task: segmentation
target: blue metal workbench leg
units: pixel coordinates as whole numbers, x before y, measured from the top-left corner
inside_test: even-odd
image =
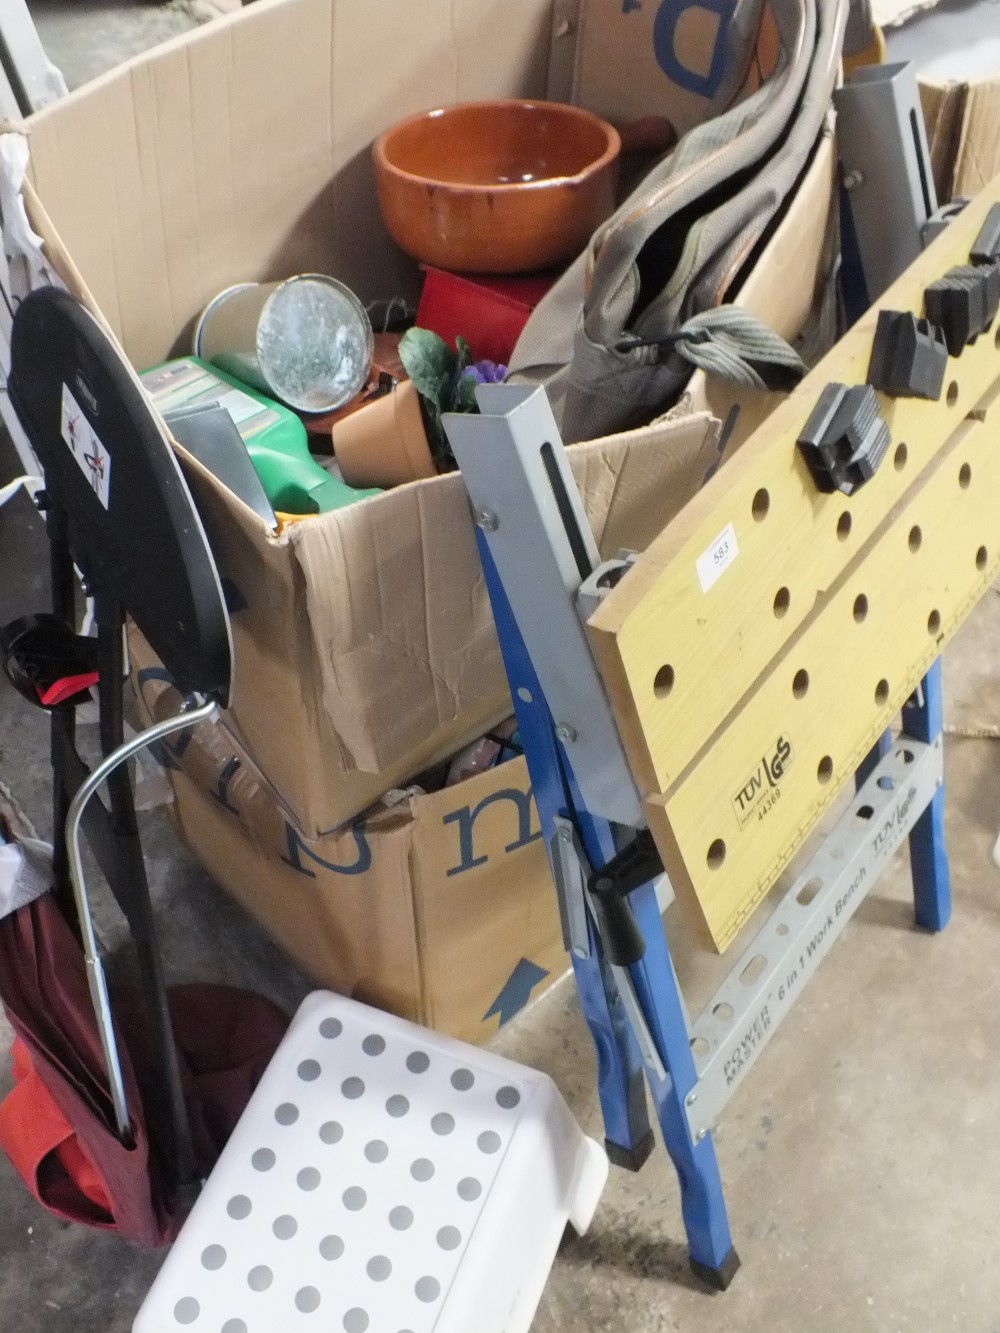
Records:
[[[732,1240],[719,1169],[711,1134],[704,1134],[697,1142],[692,1138],[684,1102],[693,1093],[697,1080],[682,997],[673,967],[653,884],[649,883],[629,894],[629,901],[645,942],[645,956],[628,970],[641,1008],[666,1073],[665,1079],[646,1062],[646,1076],[666,1146],[678,1176],[691,1268],[702,1280],[722,1291],[728,1287],[740,1265]],[[581,834],[592,863],[606,862],[615,851],[611,825],[580,810]]]
[[[608,970],[602,962],[599,943],[591,927],[590,958],[573,958],[573,969],[583,1012],[595,1046],[598,1069],[598,1090],[605,1129],[605,1149],[614,1165],[637,1172],[651,1154],[656,1142],[649,1122],[642,1061],[618,993]]]
[[[647,1108],[642,1061],[620,999],[603,961],[592,923],[589,926],[589,957],[571,956],[583,1013],[594,1043],[597,1057],[598,1090],[604,1121],[608,1156],[615,1164],[637,1172],[655,1146]],[[478,545],[531,780],[533,792],[547,850],[552,847],[555,815],[571,816],[554,737],[554,724],[487,543],[479,532]]]
[[[680,1182],[682,1211],[688,1239],[691,1268],[702,1280],[722,1291],[728,1287],[739,1267],[739,1258],[733,1245],[714,1143],[709,1132],[696,1142],[692,1137],[684,1101],[695,1090],[696,1074],[682,1000],[652,885],[646,885],[629,898],[647,945],[644,958],[630,970],[644,1012],[669,1074],[665,1080],[647,1073],[658,1121]]]
[[[692,1268],[699,1277],[719,1289],[727,1288],[740,1264],[732,1243],[717,1160],[710,1133],[695,1143],[691,1135],[684,1103],[697,1083],[683,1003],[672,964],[653,885],[647,884],[629,896],[646,944],[645,956],[629,970],[643,1014],[667,1077],[644,1061],[595,929],[589,922],[589,956],[572,958],[582,1007],[597,1050],[599,1091],[610,1158],[636,1169],[652,1147],[643,1079],[648,1082],[665,1142],[678,1176]],[[555,815],[572,816],[591,865],[604,865],[617,850],[611,824],[590,814],[576,789],[570,764],[561,758],[553,720],[485,539],[478,533],[479,549],[546,845],[551,848]]]
[[[929,931],[940,931],[946,926],[951,914],[950,874],[944,835],[944,787],[943,782],[909,835],[916,923]],[[903,709],[903,734],[929,744],[942,739],[943,722],[941,663],[939,658],[924,677],[921,690],[909,699]]]

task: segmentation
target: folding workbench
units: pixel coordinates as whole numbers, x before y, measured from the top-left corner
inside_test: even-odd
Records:
[[[950,892],[944,837],[940,651],[1000,570],[1000,456],[995,439],[1000,413],[1000,181],[958,215],[643,553],[601,562],[543,390],[510,385],[479,388],[480,415],[445,419],[473,506],[481,555],[584,1012],[596,1045],[600,1096],[611,1159],[637,1170],[652,1148],[643,1079],[678,1174],[692,1267],[712,1285],[726,1287],[737,1267],[711,1135],[720,1113],[895,852],[909,839],[917,925],[936,932],[949,920]],[[662,870],[707,947],[725,952],[852,780],[857,791],[701,1013],[690,1019],[673,968],[655,891]]]

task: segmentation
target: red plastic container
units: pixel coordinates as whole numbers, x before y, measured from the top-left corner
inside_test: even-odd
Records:
[[[509,278],[497,278],[480,275],[460,275],[424,265],[425,278],[416,318],[416,325],[433,330],[454,348],[456,336],[461,335],[467,339],[476,358],[507,364],[531,312],[555,281],[558,274],[548,274]]]

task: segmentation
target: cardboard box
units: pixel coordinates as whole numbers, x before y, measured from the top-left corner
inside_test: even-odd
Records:
[[[103,316],[138,369],[188,349],[193,322],[210,297],[229,284],[313,270],[337,275],[367,300],[417,292],[420,273],[387,237],[379,215],[369,157],[370,142],[391,122],[424,106],[472,97],[545,94],[554,0],[428,0],[416,7],[408,0],[259,0],[256,4],[168,43],[36,114],[27,124],[31,155],[23,208],[43,247],[33,246],[3,146],[22,142],[12,133],[0,138],[0,199],[11,283],[17,292],[44,281],[62,281]],[[291,524],[276,536],[194,461],[181,456],[230,596],[237,669],[227,726],[309,838],[337,829],[392,786],[472,740],[510,711],[508,690],[460,477],[421,481],[337,512]],[[571,460],[602,555],[640,548],[676,514],[718,464],[718,426],[707,413],[575,447]],[[822,244],[797,227],[794,252],[809,270]],[[811,299],[815,281],[787,282],[781,257],[782,291],[794,291],[796,312]]]
[[[168,770],[174,793],[174,817],[180,833],[212,877],[252,914],[317,983],[469,1041],[481,1042],[567,970],[556,901],[523,757],[431,795],[409,794],[388,807],[380,805],[342,832],[314,840],[297,828],[275,792],[223,726],[204,723],[156,755]],[[132,677],[145,723],[175,714],[181,700],[148,646],[134,630],[130,635]]]
[[[1000,173],[1000,134],[996,131],[1000,120],[1000,64],[994,59],[994,71],[972,79],[950,79],[946,77],[920,77],[920,93],[926,123],[935,184],[940,203],[959,196],[973,197]]]
[[[773,73],[781,47],[770,5],[762,6],[755,43],[756,56],[745,72],[734,70],[728,58],[733,11],[729,7],[683,0],[561,0],[562,20],[557,27],[557,40],[576,42],[572,68],[572,100],[619,126],[653,115],[670,121],[678,138],[726,106],[752,92]],[[562,56],[559,67],[569,64]]]
[[[473,740],[513,710],[481,570],[465,488],[458,474],[413,483],[362,503],[292,525],[278,539],[190,459],[185,466],[230,600],[237,670],[227,724],[310,836],[321,836],[354,816],[390,788]],[[609,556],[623,548],[642,549],[675,511],[697,490],[717,456],[718,424],[704,412],[680,422],[577,447],[571,460],[600,549]]]
[[[507,0],[456,7],[448,0],[382,0],[363,6],[326,0],[266,0],[149,53],[32,117],[25,205],[54,275],[102,313],[138,369],[186,349],[195,316],[215,292],[236,281],[314,270],[335,274],[368,299],[416,292],[419,270],[389,241],[379,217],[368,153],[373,138],[396,118],[422,107],[463,97],[545,93],[551,19],[551,0]],[[288,526],[276,537],[192,459],[184,462],[229,594],[236,650],[236,675],[228,726],[311,838],[342,825],[387,789],[477,737],[511,708],[462,482],[455,475],[412,484],[366,502]],[[641,546],[695,491],[715,459],[715,426],[704,417],[585,446],[573,461],[602,550]]]

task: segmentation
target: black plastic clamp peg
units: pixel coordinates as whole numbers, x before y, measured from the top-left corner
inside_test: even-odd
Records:
[[[974,265],[1000,263],[1000,203],[995,203],[990,209],[982,228],[973,245],[970,254],[971,261]]]
[[[954,267],[925,290],[925,311],[927,318],[942,330],[950,355],[958,357],[967,344],[971,343],[990,326],[1000,307],[1000,265],[982,264],[977,266],[962,265]]]
[[[629,966],[640,961],[645,952],[645,941],[628,900],[629,893],[663,872],[663,864],[649,830],[644,828],[604,866],[592,873],[588,880],[588,888],[602,942],[610,962],[618,966]]]
[[[893,397],[918,397],[936,401],[941,397],[948,358],[948,349],[943,335],[939,328],[926,319],[919,319],[910,312],[880,310],[867,375],[867,384]]]
[[[879,415],[879,404],[874,389],[868,385],[848,386],[834,382],[826,386],[798,439],[798,444],[818,489],[827,493],[839,490],[849,496],[873,475],[884,457],[890,442],[889,428]]]

